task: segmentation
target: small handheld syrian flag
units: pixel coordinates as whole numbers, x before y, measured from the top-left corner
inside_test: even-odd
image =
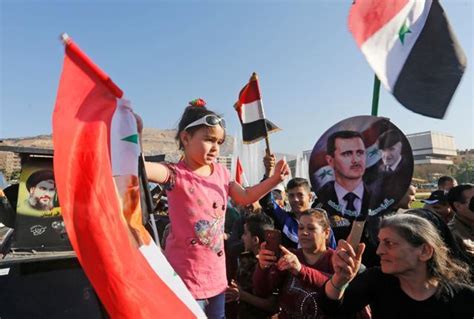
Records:
[[[271,133],[281,130],[274,124],[265,118],[262,101],[259,88],[257,74],[253,73],[247,85],[240,91],[238,100],[234,106],[238,114],[242,127],[243,143],[248,144],[257,142],[267,137],[269,133]]]
[[[387,1],[373,0],[357,0],[352,6],[349,16],[349,28],[356,42],[374,71],[387,90],[403,105],[414,112],[434,118],[443,118],[454,93],[463,75],[467,63],[465,55],[454,34],[443,9],[437,0],[391,0]]]
[[[243,179],[242,177],[243,173],[243,169],[239,158],[237,156],[236,165],[235,182],[241,185],[242,185]]]
[[[123,93],[102,70],[89,59],[69,37],[63,36],[65,44],[65,57],[53,117],[54,171],[63,216],[69,238],[80,263],[111,318],[205,318],[205,315],[184,284],[174,271],[143,225],[141,211],[138,172],[138,160],[140,152],[136,120],[128,101],[121,99]]]

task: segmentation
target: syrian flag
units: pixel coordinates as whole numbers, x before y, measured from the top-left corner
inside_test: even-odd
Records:
[[[414,112],[434,118],[443,118],[454,93],[463,75],[466,65],[466,57],[455,36],[444,11],[437,0],[392,0],[388,1],[372,0],[357,0],[352,6],[349,16],[349,28],[357,44],[362,51],[375,73],[387,90],[391,92],[400,103]]]
[[[257,142],[267,137],[269,133],[271,133],[281,130],[274,124],[265,118],[258,80],[256,73],[253,73],[247,85],[240,91],[238,100],[234,106],[238,114],[242,127],[243,143],[248,144]]]
[[[83,268],[110,317],[117,318],[205,318],[204,314],[181,280],[175,273],[144,227],[142,221],[138,172],[139,142],[136,122],[128,101],[121,99],[123,92],[79,48],[69,37],[63,36],[65,44],[65,56],[53,118],[54,168],[58,194],[61,202],[62,213],[70,241]]]
[[[241,185],[242,185],[243,181],[243,169],[239,158],[237,158],[236,165],[236,171],[235,182]]]

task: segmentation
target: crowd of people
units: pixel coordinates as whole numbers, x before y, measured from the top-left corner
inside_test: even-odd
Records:
[[[194,100],[185,110],[180,121],[176,138],[184,155],[178,163],[145,163],[149,181],[165,185],[170,222],[164,248],[165,256],[209,318],[470,318],[474,318],[474,275],[474,186],[470,184],[457,185],[451,177],[441,177],[438,191],[432,193],[422,209],[411,209],[417,189],[410,185],[402,199],[378,215],[370,230],[374,235],[363,234],[359,245],[346,240],[353,224],[367,209],[364,200],[365,186],[357,186],[354,178],[338,178],[323,189],[329,192],[337,192],[336,198],[342,205],[343,220],[328,208],[327,204],[315,196],[308,181],[301,178],[290,179],[285,188],[279,187],[290,172],[285,160],[277,161],[271,153],[264,156],[265,174],[259,184],[245,188],[231,180],[227,169],[215,161],[225,137],[225,120],[207,108],[202,100]],[[327,158],[334,167],[350,160],[349,151],[362,175],[365,169],[365,149],[362,143],[357,150],[350,150],[346,140],[362,141],[360,134],[346,133],[333,136]],[[396,153],[401,150],[400,140],[383,137],[379,146]],[[388,150],[384,171],[395,170],[400,160],[390,161]],[[345,195],[334,189],[340,184],[350,190]],[[270,241],[269,233],[281,237],[281,241]],[[141,118],[137,116],[139,131],[144,127]]]

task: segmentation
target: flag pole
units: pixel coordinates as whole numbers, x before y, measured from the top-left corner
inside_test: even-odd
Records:
[[[269,143],[268,132],[266,138],[265,136],[266,147],[266,151],[267,155],[271,155],[271,152]]]
[[[366,220],[367,220],[368,214],[366,214],[364,220],[358,220],[353,222],[350,233],[347,238],[347,240],[353,249],[357,251],[359,243],[360,243],[362,235]],[[371,116],[378,116],[378,109],[380,89],[380,81],[375,73],[374,76],[373,94],[372,101],[372,107]]]
[[[380,81],[377,76],[378,75],[374,74],[373,97],[372,100],[372,108],[371,115],[374,116],[378,116],[379,95],[380,93]]]
[[[110,91],[115,97],[119,99],[123,97],[123,91],[113,82],[111,78],[84,53],[73,41],[70,36],[66,33],[60,33],[60,39],[67,51],[69,51],[73,59],[78,59],[90,69]]]

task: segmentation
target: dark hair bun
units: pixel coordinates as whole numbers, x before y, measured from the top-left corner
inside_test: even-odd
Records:
[[[204,107],[206,106],[206,102],[202,99],[200,98],[196,98],[198,99],[195,99],[189,102],[189,106],[196,107]]]

